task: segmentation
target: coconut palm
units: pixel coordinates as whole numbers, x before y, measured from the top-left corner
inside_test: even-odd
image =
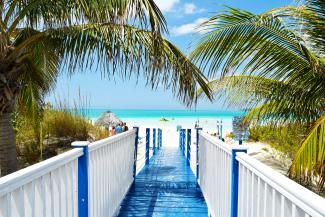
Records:
[[[310,131],[295,156],[290,171],[290,176],[297,178],[304,178],[315,175],[320,182],[320,187],[324,186],[325,174],[325,49],[325,2],[321,0],[307,0],[302,5],[277,8],[257,15],[247,11],[229,8],[224,13],[218,14],[203,24],[201,28],[207,32],[200,38],[191,54],[191,58],[197,63],[202,70],[207,70],[210,76],[216,76],[219,71],[221,78],[208,83],[218,96],[225,100],[228,105],[235,105],[250,110],[247,115],[246,120],[258,117],[261,121],[271,121],[277,123],[285,123],[300,122],[309,127]]]
[[[10,120],[11,115],[17,106],[25,111],[29,115],[37,117],[44,94],[51,90],[55,84],[59,71],[63,70],[72,73],[96,66],[97,71],[108,77],[117,75],[127,80],[133,74],[145,79],[150,87],[156,88],[158,83],[162,83],[164,87],[172,89],[177,98],[188,105],[192,102],[198,83],[209,93],[205,85],[205,78],[202,74],[186,57],[178,48],[161,36],[168,32],[165,19],[153,0],[22,0],[0,0],[0,141],[0,164],[2,176],[16,170],[16,155],[14,135]]]

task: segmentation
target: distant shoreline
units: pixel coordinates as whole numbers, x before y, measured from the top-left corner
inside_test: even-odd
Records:
[[[88,118],[92,119],[100,117],[101,114],[107,111],[111,111],[115,113],[118,117],[123,118],[163,118],[161,117],[170,118],[178,118],[182,117],[187,118],[223,118],[236,116],[245,114],[245,111],[231,111],[223,110],[225,111],[201,110],[194,111],[192,110],[151,110],[147,109],[143,110],[139,109],[98,109],[91,108],[87,109],[82,109],[82,112],[85,113]]]
[[[136,110],[126,109],[122,110],[96,109],[88,109],[88,118],[94,122],[105,112],[109,110],[115,113],[121,120],[125,122],[130,126],[151,126],[165,128],[176,128],[177,125],[180,125],[184,128],[194,128],[195,123],[199,120],[200,127],[211,129],[216,129],[217,121],[222,120],[224,128],[224,130],[228,132],[232,130],[232,119],[234,116],[243,115],[245,112],[237,111],[214,111],[200,110],[196,111],[186,110]],[[161,117],[167,119],[167,121],[161,121]]]

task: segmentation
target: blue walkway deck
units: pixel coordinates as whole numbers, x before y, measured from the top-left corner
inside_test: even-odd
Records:
[[[208,214],[207,207],[204,198],[200,189],[196,184],[196,179],[190,167],[186,165],[186,158],[181,153],[178,148],[164,148],[158,151],[156,155],[151,158],[150,165],[145,167],[136,177],[134,184],[130,189],[123,202],[122,203],[119,216],[159,216],[196,217],[207,216]]]

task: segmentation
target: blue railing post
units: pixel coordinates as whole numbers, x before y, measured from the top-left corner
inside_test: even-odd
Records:
[[[232,152],[232,170],[231,185],[231,217],[238,217],[238,200],[239,174],[239,163],[236,159],[236,155],[238,152],[242,152],[247,153],[247,149],[245,148],[241,149],[233,149]]]
[[[156,130],[157,129],[153,128],[153,155],[157,154],[156,153]]]
[[[183,138],[182,134],[182,130],[180,128],[179,133],[179,147],[182,151],[182,138]]]
[[[133,173],[133,177],[137,176],[136,175],[136,166],[137,158],[138,148],[139,132],[139,127],[133,127],[136,131],[135,141],[135,145],[134,160]]]
[[[217,119],[217,133],[219,140],[220,138],[220,132],[219,125],[219,121]]]
[[[185,129],[181,129],[182,133],[182,153],[185,157],[185,149],[186,135]]]
[[[157,148],[160,149],[160,130],[158,127],[157,132]]]
[[[145,164],[148,165],[149,165],[149,161],[150,149],[150,128],[146,128],[146,157]]]
[[[190,165],[191,155],[191,129],[187,129],[187,165]]]
[[[223,131],[222,127],[223,129],[222,123],[222,119],[220,122],[220,134],[218,135],[220,135],[219,139],[222,140],[223,138],[222,131]]]
[[[162,147],[162,129],[160,129],[160,147]]]
[[[201,129],[202,131],[202,128],[196,128],[196,177],[198,181],[199,177],[199,133]]]
[[[80,157],[78,159],[78,217],[88,217],[88,165],[89,155],[88,148],[89,142],[85,141],[76,141],[71,144],[73,148],[83,148],[83,152],[84,154]]]

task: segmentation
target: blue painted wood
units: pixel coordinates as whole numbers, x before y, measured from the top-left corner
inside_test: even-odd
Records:
[[[162,129],[158,129],[160,130],[160,149],[162,146]]]
[[[196,177],[198,181],[199,177],[199,156],[198,158],[199,154],[199,132],[203,129],[201,128],[196,128]]]
[[[219,140],[220,138],[220,127],[218,119],[217,121],[217,133]]]
[[[186,136],[186,130],[185,129],[181,129],[182,133],[182,152],[185,157],[185,150]]]
[[[223,138],[223,132],[222,119],[220,122],[220,134],[218,135],[220,135],[219,139],[222,140]]]
[[[239,173],[239,163],[236,159],[236,153],[240,152],[244,152],[247,153],[247,150],[239,149],[233,149],[232,152],[232,170],[231,189],[231,217],[238,217],[238,191]]]
[[[181,151],[182,149],[182,131],[180,128],[179,133],[179,147]]]
[[[182,152],[176,147],[163,147],[150,160],[150,165],[145,167],[136,177],[134,182],[121,205],[119,216],[171,216],[183,217],[188,216],[199,217],[208,215],[207,207],[204,198],[200,189],[196,184],[196,179],[190,167],[186,165],[187,159],[182,156]]]
[[[148,165],[149,165],[149,158],[150,150],[149,152],[150,148],[150,128],[146,128],[146,157],[145,164]]]
[[[157,129],[153,128],[153,155],[157,154],[156,153],[156,130]]]
[[[83,152],[84,154],[80,157],[78,159],[78,217],[88,217],[88,167],[89,155],[88,148],[89,142],[85,141],[86,142],[79,141],[77,142],[73,142],[72,145],[73,148],[83,148]]]
[[[134,146],[135,144],[134,158],[133,173],[133,177],[137,176],[136,175],[136,166],[137,158],[138,148],[139,132],[139,127],[133,127],[136,131],[135,141]]]
[[[161,131],[160,133],[160,128],[158,128],[157,131],[157,148],[160,149],[160,135]]]
[[[187,149],[186,147],[187,153],[187,163],[188,167],[190,165],[191,157],[191,129],[187,129]]]

